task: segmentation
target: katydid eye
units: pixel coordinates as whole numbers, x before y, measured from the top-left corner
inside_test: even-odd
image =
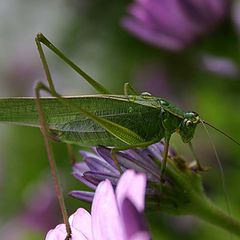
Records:
[[[193,124],[194,123],[190,120],[187,120],[186,122],[186,126],[189,126]]]
[[[199,122],[200,121],[200,117],[198,116],[197,115],[194,121],[191,121],[195,124]]]

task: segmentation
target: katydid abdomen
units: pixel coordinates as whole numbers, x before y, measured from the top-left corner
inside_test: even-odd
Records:
[[[78,144],[82,146],[92,146],[101,145],[117,147],[122,147],[128,145],[111,134],[88,117],[82,115],[75,109],[70,107],[71,104],[81,107],[97,116],[101,117],[125,127],[138,134],[145,142],[155,140],[157,141],[164,137],[164,129],[162,125],[162,120],[160,116],[160,108],[149,105],[140,104],[134,101],[129,101],[128,97],[115,97],[100,95],[92,95],[94,96],[73,97],[69,97],[65,99],[68,102],[69,106],[54,98],[41,98],[41,104],[47,124],[51,132],[58,137],[60,141],[70,143]],[[0,99],[0,122],[7,122],[19,125],[24,125],[36,127],[40,127],[38,114],[36,108],[36,100],[33,98],[10,98],[6,99]]]

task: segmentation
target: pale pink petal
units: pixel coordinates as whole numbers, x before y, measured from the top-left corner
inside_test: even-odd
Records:
[[[66,232],[66,228],[64,224],[60,224],[56,226],[55,229],[53,229],[48,232],[46,237],[45,240],[64,240],[67,234]],[[86,238],[85,238],[83,234],[75,229],[76,228],[71,228],[72,232],[72,240],[91,240]]]
[[[117,186],[116,190],[117,202],[118,200],[118,205],[121,208],[123,202],[125,198],[129,198],[136,207],[138,211],[142,212],[144,210],[145,200],[146,177],[144,173],[135,173],[135,171],[131,170],[127,170],[120,179]]]
[[[109,180],[105,180],[98,185],[93,202],[92,207],[91,213],[92,217],[92,229],[94,240],[125,240],[122,222],[120,217],[118,208],[113,188]]]
[[[151,238],[151,237],[148,232],[138,232],[138,233],[131,237],[129,240],[150,240]]]
[[[91,226],[92,226],[91,219],[91,215],[85,209],[81,208],[79,208],[74,214],[70,216],[69,221],[71,226],[78,230],[80,232],[89,240],[93,239],[92,235],[92,231]]]

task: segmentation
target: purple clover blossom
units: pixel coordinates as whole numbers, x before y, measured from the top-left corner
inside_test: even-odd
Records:
[[[70,216],[69,221],[71,227],[73,240],[104,240],[108,239],[121,240],[147,240],[151,239],[143,219],[144,204],[146,181],[146,176],[140,173],[136,173],[132,170],[128,170],[123,174],[118,183],[115,192],[111,183],[108,179],[103,181],[97,186],[92,205],[91,214],[81,207],[72,215]],[[46,240],[61,240],[65,238],[66,234],[65,225],[61,224],[54,229],[49,231],[46,237]]]
[[[202,35],[214,29],[217,24],[227,15],[229,7],[229,0],[135,0],[135,2],[128,7],[129,16],[124,17],[122,23],[123,27],[131,33],[143,40],[155,46],[174,51],[180,50],[186,47]]]

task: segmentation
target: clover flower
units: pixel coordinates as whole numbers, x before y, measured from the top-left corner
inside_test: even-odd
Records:
[[[135,0],[135,2],[130,5],[128,10],[129,14],[128,16],[124,17],[122,23],[124,28],[141,39],[155,46],[175,51],[183,49],[202,35],[212,30],[226,15],[228,11],[229,0]]]
[[[147,228],[143,218],[145,190],[146,182],[146,176],[143,174],[136,173],[132,170],[128,170],[123,174],[118,183],[115,192],[110,181],[108,179],[103,181],[97,186],[95,196],[94,196],[91,210],[91,214],[81,207],[72,215],[70,216],[69,221],[71,227],[73,240],[148,240],[151,238],[147,230]],[[46,237],[46,240],[63,240],[66,236],[65,224],[60,224],[54,229],[49,231]]]

